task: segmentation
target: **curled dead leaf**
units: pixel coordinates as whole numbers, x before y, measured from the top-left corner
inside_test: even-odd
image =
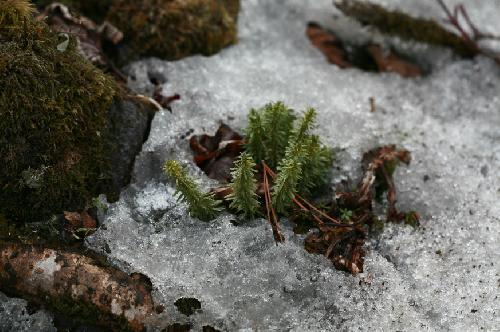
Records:
[[[335,64],[341,68],[349,68],[353,66],[347,59],[347,55],[345,51],[342,43],[333,33],[329,32],[323,28],[318,24],[314,22],[309,22],[306,29],[306,35],[310,40],[312,44],[320,50],[331,64]]]
[[[416,65],[405,60],[398,56],[390,50],[385,51],[378,45],[372,44],[367,47],[369,52],[375,61],[377,65],[380,72],[390,72],[399,74],[403,77],[410,78],[422,76],[422,70]]]
[[[194,161],[198,167],[200,167],[209,177],[223,182],[227,182],[231,179],[230,170],[233,166],[233,162],[243,150],[243,137],[228,126],[222,123],[214,136],[204,134],[192,136],[190,140],[190,147],[195,152]]]
[[[380,46],[375,44],[361,45],[349,44],[343,41],[332,32],[322,27],[318,24],[314,22],[309,22],[306,29],[306,34],[312,44],[324,54],[330,64],[334,64],[343,69],[355,67],[364,70],[375,70],[379,72],[389,72],[396,73],[407,78],[412,78],[422,76],[423,72],[421,68],[408,60],[404,59],[391,50],[384,51]]]

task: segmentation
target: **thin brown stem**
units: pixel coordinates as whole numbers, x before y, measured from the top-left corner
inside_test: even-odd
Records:
[[[328,220],[332,223],[338,226],[347,227],[352,227],[352,225],[342,223],[324,212],[315,207],[314,205],[299,195],[297,195],[293,198],[293,202],[300,208],[305,211],[310,212],[315,220],[321,225],[325,224],[321,219],[316,216],[313,212],[315,212]],[[270,175],[274,178],[276,177],[276,173],[270,169],[270,167],[263,161],[264,174],[268,173]],[[306,204],[309,208],[305,207]]]
[[[279,227],[278,219],[275,211],[272,205],[269,182],[268,181],[268,172],[266,168],[267,166],[263,161],[264,171],[264,190],[265,202],[267,213],[268,220],[270,223],[273,231],[273,235],[277,245],[279,241],[280,242],[284,242],[284,237],[281,233]]]

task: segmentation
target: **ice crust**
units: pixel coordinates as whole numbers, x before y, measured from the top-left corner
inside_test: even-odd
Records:
[[[449,51],[383,37],[344,18],[334,20],[331,0],[284,1],[244,0],[240,19],[240,43],[212,57],[197,56],[174,62],[150,59],[135,63],[128,68],[131,86],[145,93],[151,92],[150,76],[164,78],[164,94],[180,93],[181,100],[172,105],[173,110],[156,113],[148,140],[136,162],[132,184],[103,217],[106,230],[99,230],[88,242],[90,247],[108,253],[110,259],[127,270],[142,272],[151,278],[158,301],[165,305],[164,320],[152,326],[153,330],[172,322],[191,322],[195,331],[207,324],[223,330],[281,330],[304,331],[353,330],[455,331],[498,330],[500,323],[499,275],[500,149],[500,68],[487,58],[464,60],[453,57]],[[299,111],[311,105],[320,113],[317,131],[328,145],[338,151],[333,185],[343,178],[356,182],[360,175],[360,159],[363,152],[382,144],[395,143],[410,150],[413,156],[412,165],[396,172],[400,210],[414,209],[421,213],[423,226],[417,229],[399,225],[387,225],[382,235],[369,243],[364,273],[355,277],[335,270],[325,257],[308,254],[303,247],[303,236],[294,235],[288,222],[283,220],[286,244],[275,246],[269,225],[262,219],[241,223],[234,215],[224,214],[208,224],[187,216],[185,206],[174,201],[172,184],[161,174],[161,166],[165,159],[174,158],[183,161],[206,189],[215,184],[192,165],[186,135],[214,132],[221,120],[239,130],[245,127],[247,110],[280,99]],[[303,34],[308,20],[314,20],[360,43],[372,39],[397,47],[400,51],[415,54],[424,62],[432,64],[430,76],[413,80],[403,79],[396,75],[367,73],[357,70],[342,70],[328,64]],[[500,4],[494,1],[483,2],[481,7],[469,0],[475,18],[488,29],[497,20]],[[173,304],[179,297],[195,297],[202,302],[202,311],[188,318],[178,312]],[[380,1],[430,18],[441,13],[435,5],[420,12],[405,2]],[[369,113],[368,97],[375,97],[376,113]]]
[[[153,121],[150,136],[136,162],[133,183],[104,217],[105,230],[98,231],[88,242],[92,248],[103,251],[107,245],[110,259],[127,270],[142,272],[151,278],[159,301],[165,305],[164,322],[154,325],[153,330],[169,322],[191,322],[195,331],[207,324],[223,330],[278,330],[307,331],[352,330],[455,331],[498,330],[500,325],[499,273],[500,151],[500,68],[488,59],[461,60],[453,57],[449,51],[386,38],[345,18],[333,19],[331,0],[270,1],[244,0],[240,19],[240,43],[210,58],[198,56],[175,62],[148,59],[129,66],[130,86],[146,93],[151,92],[150,76],[164,78],[164,94],[180,93],[181,100],[172,105],[173,110],[158,113]],[[192,163],[186,137],[192,128],[195,134],[215,132],[220,120],[240,130],[245,126],[248,109],[281,99],[299,111],[311,105],[319,112],[318,132],[326,143],[338,151],[333,185],[342,179],[358,180],[361,153],[382,144],[395,143],[410,150],[413,156],[411,167],[398,169],[396,176],[400,210],[414,209],[421,213],[423,226],[417,229],[399,225],[388,225],[381,236],[369,242],[364,274],[355,277],[335,270],[324,257],[308,254],[303,247],[303,236],[294,235],[289,224],[283,219],[286,241],[284,245],[275,246],[269,226],[263,218],[237,225],[237,217],[226,214],[207,224],[187,216],[185,206],[174,201],[172,184],[160,173],[163,161],[172,157],[184,162],[206,189],[213,185]],[[400,51],[415,54],[424,62],[432,64],[430,76],[414,80],[403,79],[396,75],[367,73],[356,70],[342,70],[328,64],[303,34],[308,20],[314,20],[359,43],[371,39],[397,47]],[[482,7],[469,0],[473,17],[489,28],[497,19],[500,6],[496,1],[482,2]],[[188,318],[178,312],[172,303],[180,297],[195,297],[202,302],[202,311]],[[411,12],[429,17],[439,15],[439,8],[433,6],[419,12],[415,2],[383,1],[390,6],[398,5]],[[375,97],[376,113],[369,113],[368,97]]]
[[[34,331],[41,332],[53,332],[57,331],[55,327],[53,327],[51,315],[43,310],[39,310],[33,313],[29,312],[26,301],[21,299],[11,298],[8,297],[2,293],[0,293],[0,331],[5,332],[30,332]]]
[[[196,332],[205,324],[227,331],[279,330],[294,331],[368,330],[383,331],[498,331],[500,326],[500,203],[500,97],[500,67],[482,56],[469,61],[455,58],[449,51],[384,37],[345,18],[332,19],[335,12],[331,0],[243,0],[239,26],[239,43],[211,57],[196,56],[174,62],[149,59],[132,64],[128,69],[130,86],[144,93],[152,92],[151,76],[163,78],[165,94],[179,93],[182,99],[172,104],[172,112],[157,112],[152,124],[150,136],[136,160],[132,183],[101,217],[104,226],[87,241],[88,246],[109,256],[111,261],[130,272],[141,272],[151,278],[158,302],[165,305],[165,310],[149,329],[157,330],[174,322],[190,322]],[[398,169],[395,176],[401,210],[416,209],[422,216],[423,226],[417,229],[400,225],[388,225],[381,236],[368,243],[364,274],[354,276],[335,270],[330,262],[322,256],[308,254],[303,247],[303,236],[294,235],[288,222],[282,219],[286,242],[276,247],[269,224],[263,219],[244,222],[226,212],[208,224],[187,216],[185,205],[175,202],[173,185],[160,173],[163,162],[170,158],[180,159],[207,189],[215,183],[204,176],[192,163],[186,135],[215,132],[221,120],[239,130],[245,127],[247,110],[281,99],[299,112],[309,106],[316,107],[319,116],[317,132],[337,153],[332,186],[344,178],[356,183],[360,175],[361,153],[380,145],[394,143],[411,151],[413,158],[411,166]],[[409,81],[392,74],[367,73],[355,69],[343,70],[329,64],[304,36],[306,22],[313,20],[359,43],[371,39],[415,55],[433,69],[429,76]],[[480,27],[498,33],[499,1],[464,1]],[[439,8],[420,1],[379,0],[384,4],[426,17],[439,17]],[[189,317],[181,315],[173,304],[179,297],[195,297],[203,303],[201,311]],[[370,114],[369,97],[375,97],[376,112]]]

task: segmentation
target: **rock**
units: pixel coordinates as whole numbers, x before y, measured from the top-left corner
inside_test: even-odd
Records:
[[[0,212],[13,221],[39,221],[63,210],[74,211],[83,207],[88,200],[99,192],[100,179],[107,169],[105,145],[107,113],[118,91],[114,80],[93,66],[78,54],[75,41],[71,36],[54,34],[44,23],[33,21],[31,5],[26,1],[17,0],[1,2],[0,29],[0,125],[0,204]]]
[[[236,26],[239,8],[239,0],[175,0],[171,1],[153,0],[115,0],[108,13],[107,19],[125,33],[125,44],[118,58],[125,59],[136,59],[141,56],[154,56],[170,60],[178,59],[193,54],[211,55],[237,40],[237,30]]]
[[[149,279],[139,274],[128,275],[121,271],[108,265],[98,257],[94,258],[81,253],[68,250],[47,248],[39,246],[10,243],[1,243],[0,248],[0,290],[11,295],[21,296],[40,306],[42,305],[59,313],[65,315],[77,322],[89,322],[94,325],[103,327],[111,331],[145,331],[144,325],[148,319],[152,317],[155,311],[155,307],[151,292],[151,284]]]
[[[109,132],[110,138],[108,143],[109,145],[111,168],[110,176],[111,178],[111,185],[107,192],[112,200],[116,199],[122,188],[126,186],[130,180],[130,176],[136,156],[141,150],[143,142],[147,139],[149,132],[150,124],[153,114],[151,110],[135,102],[123,99],[115,101],[110,109],[108,114],[109,120]]]

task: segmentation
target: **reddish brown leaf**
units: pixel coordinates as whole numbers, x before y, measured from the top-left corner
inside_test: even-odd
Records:
[[[82,219],[82,228],[89,229],[93,229],[97,228],[97,222],[86,210],[81,213]]]
[[[64,217],[70,227],[74,229],[81,228],[83,223],[81,214],[77,212],[72,212],[64,211]]]
[[[422,70],[416,65],[405,60],[404,60],[390,50],[386,52],[378,45],[372,44],[367,47],[369,52],[375,61],[377,65],[380,72],[389,72],[396,73],[404,77],[408,78],[422,76]]]
[[[380,46],[374,44],[364,45],[350,45],[346,47],[344,42],[331,32],[325,29],[316,23],[310,21],[306,29],[306,34],[312,44],[316,47],[323,53],[330,63],[334,64],[342,68],[348,68],[355,67],[365,70],[376,70],[380,72],[392,72],[408,78],[422,76],[423,72],[418,66],[408,61],[403,59],[392,51],[384,52]]]
[[[231,178],[230,171],[233,165],[234,160],[239,156],[243,149],[243,137],[226,125],[221,124],[215,135],[211,136],[205,134],[192,136],[190,140],[190,147],[195,152],[194,159],[194,163],[206,173],[208,177],[224,182],[228,182]]]
[[[64,228],[65,232],[73,235],[77,238],[84,237],[91,234],[97,227],[97,221],[85,210],[81,212],[72,212],[64,211],[64,217],[66,221]]]
[[[306,36],[310,39],[311,43],[321,51],[325,56],[331,64],[335,64],[341,68],[348,68],[352,67],[351,63],[347,60],[347,56],[341,41],[334,35],[330,32],[321,27],[318,23],[310,22],[306,29]]]

